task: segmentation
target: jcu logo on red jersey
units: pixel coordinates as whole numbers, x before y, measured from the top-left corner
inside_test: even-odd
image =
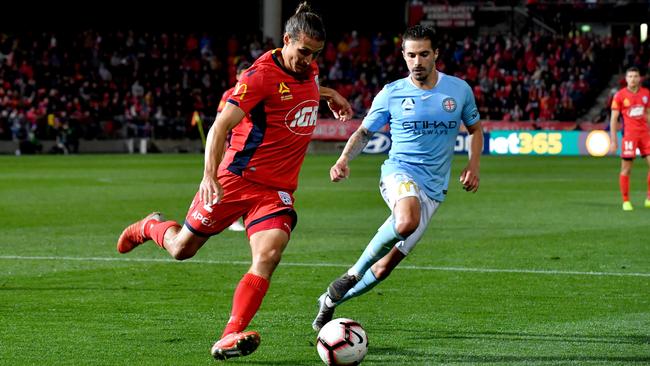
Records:
[[[319,103],[315,100],[308,100],[300,103],[293,108],[285,117],[285,126],[293,133],[299,135],[311,135],[316,125],[318,114],[318,109]]]

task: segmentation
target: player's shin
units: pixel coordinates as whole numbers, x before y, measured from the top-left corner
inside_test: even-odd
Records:
[[[164,248],[164,240],[165,234],[167,230],[173,227],[180,227],[180,225],[174,221],[166,221],[162,222],[153,222],[147,225],[145,231],[149,231],[151,237],[156,244],[162,248]]]
[[[226,327],[223,332],[222,338],[230,333],[243,331],[248,325],[258,310],[267,291],[269,286],[269,280],[251,273],[247,273],[241,280],[235,291],[233,298],[233,302],[231,316]]]
[[[395,223],[392,219],[386,221],[379,229],[355,264],[351,268],[348,272],[348,274],[353,275],[359,278],[376,262],[389,252],[392,247],[398,242],[405,239],[405,238],[398,233],[395,227]]]

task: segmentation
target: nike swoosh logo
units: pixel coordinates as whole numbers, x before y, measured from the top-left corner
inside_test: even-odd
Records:
[[[422,95],[421,98],[423,100],[425,100],[433,96],[432,94],[427,94],[429,95]]]

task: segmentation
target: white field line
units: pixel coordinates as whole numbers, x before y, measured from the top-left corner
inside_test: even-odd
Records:
[[[396,269],[409,270],[442,271],[471,272],[484,273],[506,273],[529,274],[554,275],[598,276],[639,277],[650,277],[650,273],[626,272],[604,272],[582,271],[545,270],[527,269],[506,269],[484,268],[455,267],[421,266],[403,265]],[[151,258],[101,257],[80,257],[58,256],[17,256],[6,255],[0,256],[0,260],[41,260],[95,262],[133,262],[156,263],[179,263],[173,259]],[[347,268],[350,264],[318,263],[304,263],[288,262],[284,261],[279,266],[302,267],[330,267]],[[227,261],[211,260],[191,259],[182,263],[195,264],[243,265],[250,265],[250,261]]]

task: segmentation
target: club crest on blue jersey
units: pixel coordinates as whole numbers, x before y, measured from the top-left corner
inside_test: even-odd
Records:
[[[444,111],[451,113],[455,111],[457,106],[457,103],[454,98],[450,97],[446,98],[442,101],[442,107]]]

